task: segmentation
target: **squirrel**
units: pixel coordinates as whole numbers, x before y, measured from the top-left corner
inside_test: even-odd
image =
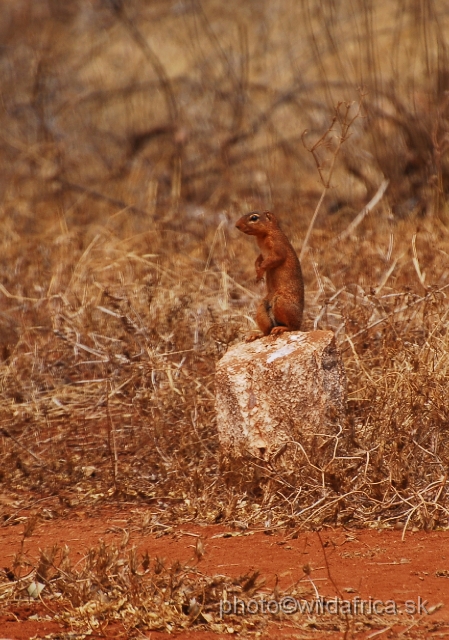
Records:
[[[267,294],[258,306],[256,314],[256,322],[263,335],[252,333],[246,338],[247,342],[269,335],[276,336],[286,331],[295,331],[300,329],[302,320],[304,305],[304,286],[300,262],[294,249],[279,225],[277,218],[271,211],[253,211],[243,216],[237,221],[235,226],[241,231],[246,234],[255,236],[261,253],[255,261],[257,283],[266,275]]]

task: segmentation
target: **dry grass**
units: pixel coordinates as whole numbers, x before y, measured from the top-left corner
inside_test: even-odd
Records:
[[[375,613],[366,609],[358,611],[353,617],[344,612],[344,605],[349,606],[350,600],[340,593],[337,599],[329,599],[319,595],[309,568],[305,566],[303,576],[286,590],[281,590],[277,585],[272,589],[268,588],[257,570],[233,579],[221,574],[205,575],[199,563],[181,564],[178,560],[169,566],[163,558],[139,554],[134,546],[129,546],[126,534],[121,545],[116,546],[100,543],[75,564],[71,562],[68,548],[53,547],[42,551],[38,565],[22,575],[20,571],[25,563],[18,558],[16,564],[16,575],[0,582],[0,605],[4,602],[45,599],[45,612],[71,630],[66,634],[54,634],[57,638],[113,637],[115,629],[123,629],[127,637],[136,637],[145,630],[159,630],[174,632],[189,629],[244,635],[265,630],[270,622],[286,623],[301,633],[301,637],[314,638],[317,632],[341,631],[351,633],[406,624],[411,629],[419,624],[418,633],[409,637],[423,637],[435,624],[398,613]],[[307,615],[307,606],[316,606],[320,602],[321,613]],[[334,615],[337,601],[342,609],[338,615]]]
[[[449,511],[447,489],[449,409],[447,404],[449,259],[448,210],[448,127],[447,2],[370,3],[358,0],[345,10],[333,2],[269,3],[167,2],[71,2],[69,8],[24,0],[6,3],[0,25],[4,43],[0,63],[2,81],[0,209],[1,245],[0,481],[4,489],[34,503],[58,494],[62,511],[82,501],[135,500],[151,504],[161,522],[194,520],[297,529],[344,522],[356,526],[447,527]],[[258,204],[275,208],[299,253],[308,228],[311,232],[303,258],[307,298],[305,328],[334,328],[342,351],[349,381],[348,410],[353,436],[349,449],[319,474],[299,456],[296,470],[254,459],[242,471],[220,458],[214,414],[214,364],[230,344],[241,340],[250,325],[259,290],[253,285],[253,248],[232,227],[239,214]],[[337,102],[358,100],[363,85],[363,114],[352,123],[349,138],[340,146],[335,128],[314,156],[308,151],[327,130]],[[344,231],[385,180],[390,181],[385,196],[348,235]],[[324,174],[335,173],[312,226],[311,219],[322,192],[315,162]],[[5,524],[17,517],[11,509],[2,513]]]

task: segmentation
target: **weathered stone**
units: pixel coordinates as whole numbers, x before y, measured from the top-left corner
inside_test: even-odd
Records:
[[[218,363],[216,369],[216,406],[219,437],[223,450],[232,456],[237,457],[249,453],[268,459],[284,445],[290,442],[289,449],[302,449],[312,464],[320,466],[331,458],[336,449],[337,437],[341,443],[345,436],[346,379],[343,364],[335,343],[334,334],[330,331],[313,331],[309,332],[287,332],[274,339],[270,337],[259,339],[250,343],[242,343],[232,347]]]

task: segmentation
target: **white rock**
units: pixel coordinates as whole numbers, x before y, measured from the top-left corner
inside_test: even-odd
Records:
[[[44,584],[37,581],[33,581],[35,582],[31,582],[27,589],[28,593],[32,598],[37,599],[42,591],[45,587],[45,585]]]
[[[247,452],[268,459],[286,443],[291,443],[287,448],[291,450],[299,450],[308,457],[311,463],[320,467],[333,457],[338,438],[340,443],[345,439],[346,379],[343,364],[335,343],[334,334],[330,331],[314,331],[310,332],[287,332],[275,338],[267,337],[248,343],[242,343],[230,348],[216,366],[216,407],[219,438],[223,451],[237,458]]]

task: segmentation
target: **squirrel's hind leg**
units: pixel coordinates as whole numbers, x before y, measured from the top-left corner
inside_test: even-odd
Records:
[[[263,299],[260,303],[257,308],[256,315],[256,321],[259,328],[262,332],[264,336],[269,335],[272,329],[275,325],[274,315],[271,309],[271,305],[267,299]]]
[[[270,306],[268,301],[265,299],[260,302],[257,308],[256,315],[256,321],[259,328],[262,332],[262,335],[256,332],[252,332],[246,339],[246,343],[265,336],[268,336],[274,326],[274,323],[272,317],[272,313],[270,316]]]
[[[297,301],[282,297],[277,297],[272,304],[272,311],[276,320],[276,325],[271,332],[271,335],[275,335],[287,331],[299,331],[301,327],[303,312],[303,304]]]

